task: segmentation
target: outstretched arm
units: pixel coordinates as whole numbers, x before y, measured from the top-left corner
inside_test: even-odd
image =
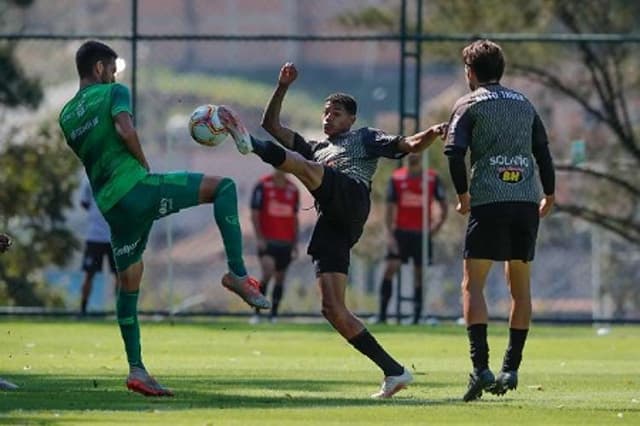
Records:
[[[398,143],[398,148],[401,152],[410,153],[414,153],[423,151],[433,144],[434,141],[439,137],[444,137],[447,129],[447,122],[433,125],[426,130],[404,138]]]
[[[261,125],[264,129],[283,145],[288,148],[293,148],[294,144],[295,133],[290,129],[281,124],[280,119],[281,106],[289,86],[294,82],[297,77],[297,71],[293,63],[287,62],[281,68],[279,75],[278,83],[275,90],[270,99],[264,112]]]

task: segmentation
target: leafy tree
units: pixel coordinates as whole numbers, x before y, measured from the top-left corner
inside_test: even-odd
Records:
[[[522,76],[543,86],[556,96],[572,101],[584,110],[587,130],[584,137],[592,154],[588,162],[577,164],[557,160],[568,156],[566,151],[556,158],[557,169],[566,175],[562,178],[570,189],[558,201],[558,209],[596,224],[636,245],[640,245],[640,176],[637,171],[640,167],[640,143],[638,139],[637,114],[632,108],[640,90],[639,58],[636,44],[580,41],[560,44],[536,43],[501,43],[506,50],[509,74]],[[471,2],[466,0],[439,0],[425,2],[423,27],[430,33],[443,34],[538,33],[554,32],[576,35],[594,33],[634,34],[640,23],[640,2],[621,0],[534,0],[524,1],[480,0]],[[386,30],[399,30],[398,2],[388,2],[388,6],[354,11],[339,18],[343,24]],[[428,45],[429,52],[459,64],[461,44],[440,43]],[[559,152],[558,143],[552,148]]]
[[[42,90],[37,80],[26,76],[24,72],[16,61],[14,55],[15,44],[4,41],[0,43],[0,104],[10,107],[14,107],[23,105],[35,108],[40,102],[43,95]],[[18,30],[21,28],[12,28],[10,27],[20,21],[10,18],[15,9],[23,9],[29,7],[33,2],[33,0],[0,0],[0,22],[5,31],[9,29]]]
[[[69,254],[78,246],[78,242],[65,224],[65,210],[71,207],[72,195],[78,184],[77,172],[79,163],[65,145],[53,116],[49,121],[34,124],[33,119],[21,125],[9,126],[6,119],[2,126],[3,141],[0,150],[0,230],[9,234],[15,239],[11,250],[0,258],[0,304],[12,304],[24,306],[61,305],[61,300],[48,289],[40,271],[51,265],[63,265],[69,260]],[[13,56],[14,46],[3,42],[0,46],[0,103],[7,107],[36,107],[42,99],[42,90],[37,80],[27,78]],[[7,16],[15,12],[12,7],[28,7],[32,1],[0,1],[0,23],[6,20]]]
[[[72,206],[72,196],[78,185],[78,163],[61,139],[56,124],[53,120],[30,134],[21,144],[14,140],[7,145],[0,156],[0,201],[2,229],[7,231],[15,240],[12,249],[0,258],[0,282],[6,285],[6,293],[0,297],[3,301],[21,306],[34,306],[46,304],[60,304],[59,298],[50,297],[40,271],[50,265],[65,265],[69,259],[69,254],[78,248],[78,243],[70,230],[66,227],[64,211]],[[21,133],[13,132],[16,137]]]

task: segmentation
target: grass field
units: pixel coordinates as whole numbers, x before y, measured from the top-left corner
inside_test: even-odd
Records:
[[[354,425],[493,424],[599,424],[640,424],[640,327],[614,327],[609,335],[597,336],[592,327],[533,327],[526,349],[518,390],[500,398],[488,394],[475,403],[461,403],[469,369],[465,328],[453,325],[427,326],[374,326],[370,327],[383,346],[414,372],[416,383],[389,401],[370,400],[369,396],[378,389],[381,376],[375,365],[355,351],[325,324],[263,324],[253,327],[237,321],[184,322],[175,324],[143,322],[143,351],[148,369],[164,384],[173,389],[177,396],[167,399],[149,399],[125,390],[126,365],[118,329],[114,321],[18,321],[2,319],[0,323],[0,377],[10,379],[22,387],[16,392],[0,392],[0,424],[183,425],[315,425],[348,424]],[[505,324],[493,324],[489,327],[493,369],[498,369],[507,337]]]

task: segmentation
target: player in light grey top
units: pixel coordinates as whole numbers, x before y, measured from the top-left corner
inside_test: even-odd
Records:
[[[81,189],[80,202],[81,206],[88,211],[88,228],[87,226],[85,241],[88,241],[100,243],[111,243],[111,233],[108,225],[97,205],[94,199],[89,182],[85,180]]]
[[[84,275],[81,291],[80,310],[81,315],[85,315],[87,311],[87,306],[92,292],[95,275],[103,270],[103,263],[105,256],[109,264],[110,270],[113,275],[113,284],[114,292],[117,288],[117,276],[111,243],[111,234],[109,226],[99,209],[93,195],[89,181],[86,178],[81,189],[80,204],[84,209],[88,211],[88,223],[85,240],[85,248],[82,263],[82,268]]]

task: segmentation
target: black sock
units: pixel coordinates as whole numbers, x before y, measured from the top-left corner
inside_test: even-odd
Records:
[[[271,316],[275,318],[278,314],[278,309],[280,301],[282,297],[283,291],[283,284],[281,283],[274,285],[274,286],[272,294],[272,303]]]
[[[370,359],[379,367],[383,370],[385,376],[394,376],[401,375],[405,369],[399,364],[383,349],[372,335],[365,329],[363,331],[351,339],[349,339],[349,343],[351,344],[359,351]]]
[[[487,324],[473,324],[467,328],[470,345],[470,354],[475,373],[477,373],[488,368],[489,350],[487,339]]]
[[[502,371],[517,371],[520,365],[522,358],[522,353],[528,333],[528,329],[516,329],[510,328],[509,344],[505,353],[503,364]]]
[[[421,282],[420,285],[414,288],[414,312],[413,323],[418,324],[421,317],[423,305],[423,290]]]
[[[84,298],[81,302],[81,312],[83,315],[86,314],[87,300],[84,300]]]
[[[282,147],[271,141],[265,140],[260,140],[252,136],[251,136],[253,147],[253,152],[261,158],[264,162],[268,163],[277,168],[286,160],[286,151]]]
[[[380,293],[380,302],[379,321],[386,321],[387,315],[387,310],[388,304],[392,294],[392,280],[388,279],[383,279],[381,286]]]

